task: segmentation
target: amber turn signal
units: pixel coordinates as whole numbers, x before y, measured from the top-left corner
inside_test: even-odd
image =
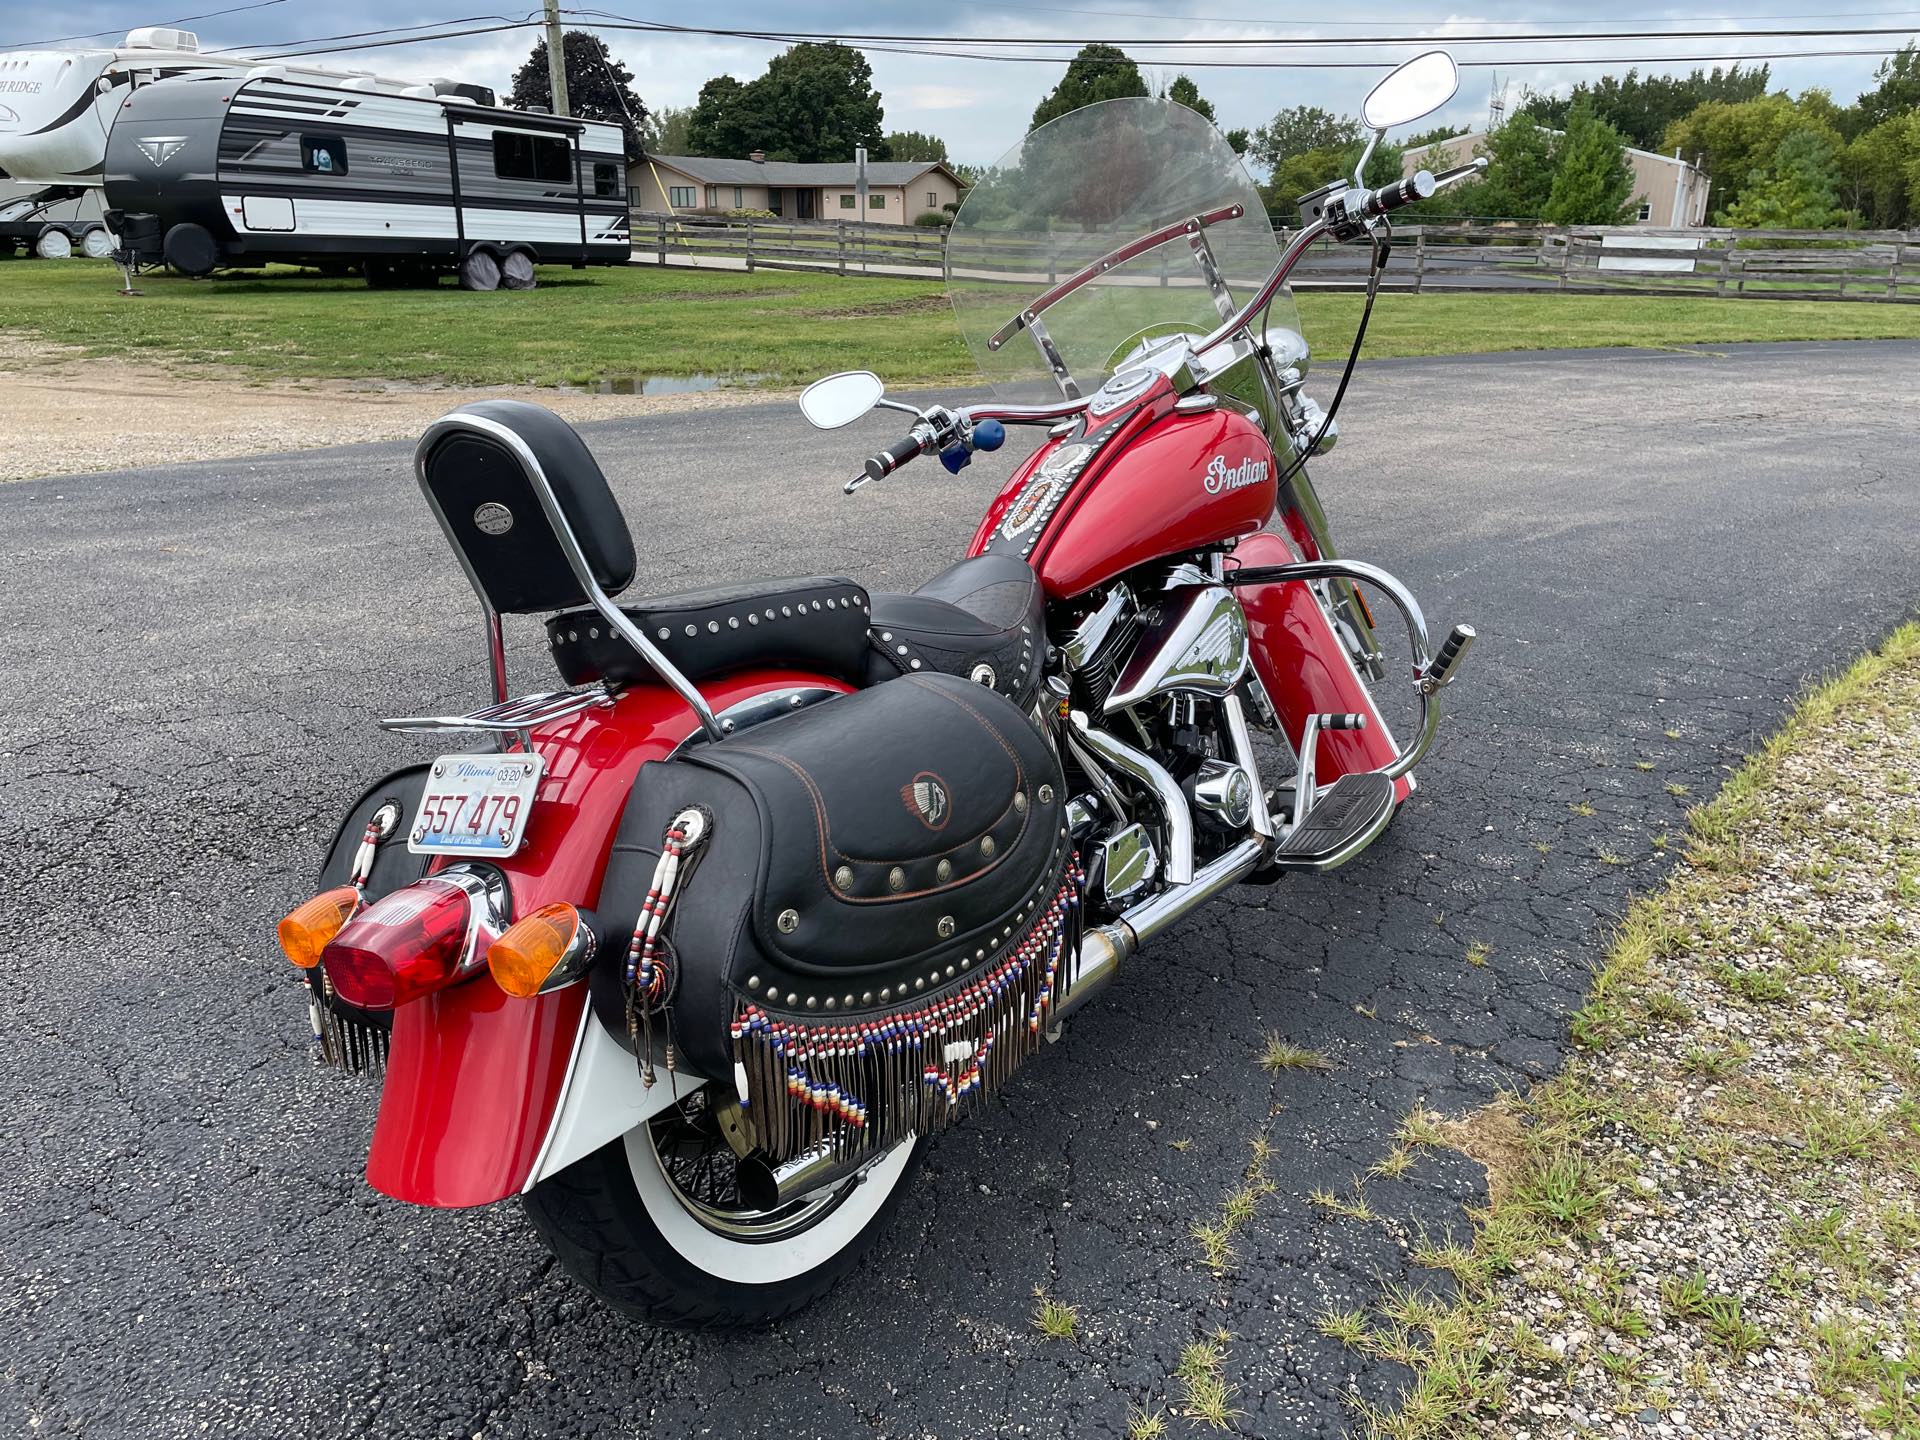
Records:
[[[582,976],[593,957],[597,945],[591,926],[579,910],[568,903],[547,904],[514,923],[490,947],[486,958],[494,981],[509,995],[526,999],[568,983]]]
[[[277,928],[279,943],[291,962],[302,969],[311,969],[320,963],[322,952],[361,906],[361,893],[351,885],[330,889],[301,904],[280,921]]]

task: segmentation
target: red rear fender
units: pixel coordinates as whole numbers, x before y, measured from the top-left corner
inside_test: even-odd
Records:
[[[394,1015],[391,1049],[366,1172],[370,1184],[395,1198],[423,1205],[455,1207],[489,1203],[521,1191],[545,1147],[575,1063],[586,996],[584,984],[525,1001],[509,998],[485,974],[404,1005]],[[612,706],[596,707],[534,732],[547,764],[521,850],[501,867],[509,877],[515,916],[559,900],[593,908],[625,803],[641,764],[668,756],[698,725],[684,703],[663,685],[626,690]],[[740,673],[702,687],[716,713],[762,693],[801,686],[846,692],[845,683],[796,671],[766,670]]]

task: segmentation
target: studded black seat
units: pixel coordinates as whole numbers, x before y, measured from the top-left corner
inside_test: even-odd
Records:
[[[678,669],[696,681],[750,665],[775,664],[816,671],[859,685],[869,683],[868,596],[864,588],[846,577],[817,576],[728,583],[648,599],[621,609]],[[656,679],[646,661],[591,607],[562,612],[546,622],[554,660],[567,684],[640,683]]]
[[[914,671],[937,671],[969,679],[1006,695],[1024,708],[1031,703],[1040,683],[1044,648],[1043,595],[1040,579],[1026,562],[1015,556],[991,553],[963,559],[909,594],[875,593],[871,597],[873,655],[865,682],[871,683]]]

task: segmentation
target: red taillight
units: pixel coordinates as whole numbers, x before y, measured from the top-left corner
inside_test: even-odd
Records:
[[[337,993],[348,1003],[363,1009],[387,1010],[449,984],[471,970],[474,897],[460,883],[441,877],[428,877],[379,900],[348,922],[322,953],[322,964]]]

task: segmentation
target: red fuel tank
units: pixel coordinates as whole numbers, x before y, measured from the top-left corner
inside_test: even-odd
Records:
[[[1122,421],[1061,499],[1028,555],[1052,598],[1071,598],[1150,560],[1253,534],[1265,524],[1276,506],[1277,476],[1274,454],[1260,429],[1239,413],[1223,408],[1199,414],[1163,413],[1159,418]],[[1083,442],[1070,438],[1042,450],[990,510],[974,548],[983,548],[1018,494],[1044,473],[1049,455]]]

